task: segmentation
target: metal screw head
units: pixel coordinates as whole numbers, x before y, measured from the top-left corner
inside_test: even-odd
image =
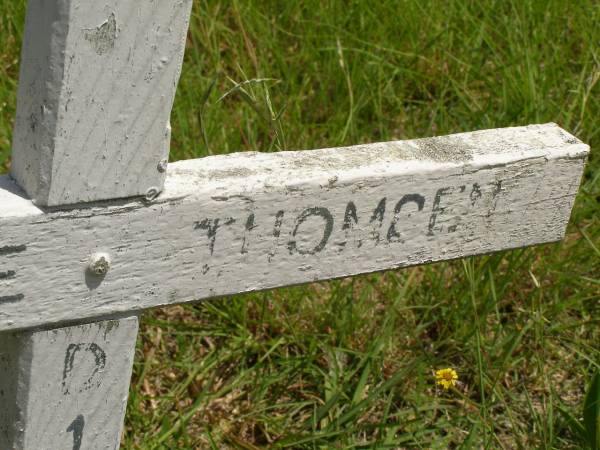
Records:
[[[106,253],[93,253],[90,257],[88,268],[90,272],[97,276],[105,276],[108,271],[110,267],[110,256]]]
[[[168,160],[166,159],[164,159],[160,161],[157,166],[157,170],[162,173],[164,173],[167,169],[168,164]]]

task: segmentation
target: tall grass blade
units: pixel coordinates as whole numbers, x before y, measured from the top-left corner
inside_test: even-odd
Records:
[[[583,416],[587,439],[590,446],[593,450],[600,450],[600,371],[597,371],[593,377],[584,402],[584,407]]]

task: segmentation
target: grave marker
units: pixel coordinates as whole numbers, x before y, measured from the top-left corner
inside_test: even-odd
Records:
[[[176,162],[169,166],[164,192],[151,202],[143,199],[88,204],[63,210],[41,210],[20,195],[0,190],[0,210],[0,273],[5,273],[0,298],[0,331],[62,324],[139,311],[158,306],[408,266],[560,240],[564,234],[588,148],[554,124],[461,133],[445,137],[364,145],[355,147],[283,153],[242,153]],[[105,276],[94,275],[88,268],[90,256],[101,251],[111,264]]]
[[[343,148],[263,154],[252,152],[177,162],[166,167],[169,138],[168,120],[181,61],[192,0],[153,1],[29,0],[13,150],[12,177],[0,176],[0,448],[23,450],[43,448],[114,449],[118,447],[131,372],[139,311],[152,307],[414,265],[556,241],[563,237],[589,148],[555,124],[486,130],[441,137],[363,145]]]

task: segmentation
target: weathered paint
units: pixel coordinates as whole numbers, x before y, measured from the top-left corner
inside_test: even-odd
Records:
[[[38,205],[60,205],[146,194],[151,187],[160,192],[166,174],[157,167],[168,156],[170,137],[169,117],[181,66],[192,0],[157,1],[153,0],[29,0],[23,47],[13,144],[12,175]]]
[[[554,124],[472,132],[436,138],[373,144],[344,148],[267,154],[244,153],[171,163],[163,193],[153,201],[108,202],[69,211],[42,211],[10,190],[0,191],[0,272],[14,271],[13,275],[0,281],[0,331],[74,321],[175,303],[426,263],[559,240],[564,233],[589,148]],[[103,278],[91,276],[87,269],[90,255],[100,251],[111,256],[110,269]]]
[[[34,201],[22,202],[22,190],[6,177],[0,179],[0,209],[9,208],[14,219],[30,220],[41,211],[33,204],[55,206],[106,199],[143,195],[156,196],[162,189],[165,177],[164,162],[168,156],[170,136],[169,116],[180,71],[192,0],[29,0],[23,46],[11,169],[12,175]],[[124,319],[50,330],[0,334],[0,449],[118,449],[137,332],[137,318]],[[8,290],[10,281],[17,281],[23,286],[38,282],[36,270],[24,272],[17,258],[32,249],[25,243],[0,245],[0,308],[25,302],[25,292]],[[110,255],[100,252],[87,254],[85,267],[78,267],[88,289],[101,284],[110,267]],[[36,292],[36,302],[51,302],[63,296],[61,290]],[[54,256],[46,254],[40,268],[62,253],[60,246],[68,234],[54,241]]]
[[[0,449],[24,450],[53,449],[67,449],[71,450],[98,449],[114,450],[118,448],[123,419],[125,412],[139,320],[135,317],[44,331],[36,331],[16,333],[0,333]]]

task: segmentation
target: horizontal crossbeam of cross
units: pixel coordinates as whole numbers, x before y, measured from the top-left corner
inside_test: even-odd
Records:
[[[553,124],[472,132],[442,137],[319,150],[265,154],[252,152],[183,161],[170,165],[163,193],[156,198],[109,201],[61,210],[38,208],[4,177],[0,184],[0,331],[61,324],[128,313],[153,307],[433,262],[560,240],[564,234],[589,147]],[[94,255],[106,255],[98,272],[89,264]]]

